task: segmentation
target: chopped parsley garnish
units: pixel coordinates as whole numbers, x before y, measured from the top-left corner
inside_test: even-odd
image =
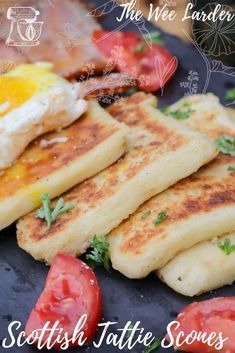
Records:
[[[144,43],[141,43],[135,47],[134,51],[137,53],[143,52],[145,50],[146,46]]]
[[[229,166],[228,169],[228,171],[232,172],[230,173],[235,173],[235,166]]]
[[[110,269],[109,246],[109,243],[107,237],[105,236],[98,237],[95,235],[90,242],[90,247],[93,248],[90,252],[90,253],[86,254],[86,260],[88,260],[88,263],[90,267],[94,269],[99,266],[104,266],[104,267],[108,272]]]
[[[188,101],[184,102],[181,109],[179,109],[172,111],[167,107],[162,108],[161,110],[164,114],[169,115],[178,120],[185,120],[189,118],[191,113],[192,113],[195,111],[191,109],[188,102],[186,102]]]
[[[167,213],[164,211],[160,211],[158,214],[158,215],[154,222],[155,226],[159,224],[163,221],[168,217]]]
[[[69,204],[66,205],[63,198],[61,198],[58,200],[54,209],[52,209],[51,205],[51,201],[48,195],[44,193],[41,197],[42,202],[42,206],[36,213],[37,217],[46,221],[49,229],[51,228],[52,223],[56,221],[57,217],[62,214],[72,210],[74,207],[73,205]]]
[[[154,44],[163,45],[165,44],[160,31],[153,31],[155,32],[151,32],[148,34],[143,36],[145,40],[146,40]]]
[[[141,215],[141,219],[145,219],[152,213],[150,212],[152,211],[148,210]]]
[[[230,239],[226,239],[222,242],[218,242],[218,246],[226,255],[230,255],[231,253],[235,251],[235,244],[232,244]]]
[[[134,88],[131,88],[125,92],[127,95],[131,95],[136,93],[137,91],[138,93],[138,89],[133,87]]]
[[[235,156],[235,137],[233,137],[225,134],[220,136],[214,141],[219,149],[219,151],[223,153],[224,154],[228,154],[232,156]]]
[[[154,339],[152,343],[147,347],[144,349],[143,353],[149,353],[153,352],[161,346],[161,339],[155,338],[157,339]]]
[[[225,98],[227,101],[231,101],[235,100],[235,88],[231,88],[233,89],[229,89],[226,93]]]

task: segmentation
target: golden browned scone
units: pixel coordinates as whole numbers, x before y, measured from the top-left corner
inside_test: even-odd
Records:
[[[235,122],[235,109],[231,108],[228,108],[226,109],[229,116],[232,121]]]
[[[188,118],[180,120],[183,124],[201,133],[206,136],[210,139],[213,140],[222,134],[229,134],[234,131],[234,121],[232,121],[230,116],[231,112],[223,107],[219,102],[219,98],[211,93],[206,94],[201,94],[189,96],[181,99],[177,102],[169,107],[168,112],[172,113],[179,111],[184,112],[188,112]]]
[[[196,174],[177,184],[168,190],[145,203],[137,212],[113,231],[110,235],[111,259],[114,268],[131,278],[142,278],[152,271],[161,268],[179,252],[191,247],[201,241],[211,239],[217,236],[221,236],[227,232],[235,230],[235,175],[227,170],[229,166],[235,164],[234,157],[220,155],[210,164]],[[235,135],[235,124],[230,120],[226,111],[219,103],[218,99],[214,95],[200,95],[184,98],[173,106],[169,107],[168,112],[174,112],[173,116],[179,117],[179,110],[182,118],[182,112],[188,112],[186,119],[181,120],[184,124],[193,127],[213,140],[224,134]],[[162,210],[168,217],[161,223],[155,226],[154,221]],[[148,215],[143,220],[141,215]]]
[[[181,253],[173,259],[164,267],[158,272],[158,276],[170,287],[180,294],[191,297],[233,283],[235,279],[235,251],[233,251],[229,254],[221,250],[221,246],[229,242],[231,246],[235,244],[235,231],[220,238],[216,238],[211,241],[203,242]]]
[[[46,223],[38,218],[32,213],[20,220],[17,226],[18,245],[31,254],[34,258],[51,263],[56,253],[62,250],[74,255],[82,254],[89,246],[89,240],[96,234],[100,236],[109,232],[131,214],[146,200],[183,178],[196,171],[202,165],[214,158],[217,153],[215,146],[200,134],[189,129],[170,117],[166,117],[156,109],[156,99],[151,95],[146,95],[141,92],[124,100],[121,104],[112,106],[109,111],[117,120],[129,126],[128,141],[128,151],[122,159],[96,176],[72,189],[64,195],[65,201],[76,206],[73,210],[57,218],[49,231]]]
[[[0,229],[6,227],[22,216],[28,213],[40,205],[42,193],[48,193],[51,198],[56,197],[78,183],[97,173],[114,162],[124,153],[126,146],[126,127],[114,120],[105,110],[101,108],[97,102],[91,101],[87,112],[76,122],[69,127],[57,132],[45,135],[31,144],[25,151],[13,166],[5,170],[0,177],[0,206],[1,210],[0,219]]]
[[[187,296],[194,296],[223,286],[227,284],[231,284],[235,279],[235,252],[230,253],[222,252],[218,245],[227,242],[228,246],[227,250],[232,250],[235,242],[235,232],[228,234],[217,240],[203,242],[179,254],[164,267],[157,272],[158,276],[172,288],[176,291]],[[207,131],[210,135],[210,128],[214,132],[219,123],[222,126],[223,122],[227,125],[228,118],[232,120],[229,123],[229,132],[234,135],[235,131],[234,127],[235,119],[235,110],[230,108],[226,108],[227,118],[225,112],[222,116],[221,120],[217,119],[213,120],[210,125],[208,125]],[[235,165],[235,158],[232,158],[230,167]],[[232,176],[235,184],[235,174],[230,170]],[[228,131],[219,131],[225,133]],[[215,137],[213,133],[211,137]]]
[[[137,212],[124,222],[111,233],[109,238],[110,242],[111,260],[114,268],[131,278],[140,278],[144,277],[154,270],[162,268],[165,265],[180,252],[202,241],[211,239],[229,232],[235,230],[235,187],[234,176],[227,170],[234,158],[229,156],[221,155],[210,164],[194,175],[178,183],[159,195],[154,197],[139,208]],[[154,224],[160,211],[167,213],[167,218],[157,225]],[[149,211],[152,213],[144,219],[141,217]]]

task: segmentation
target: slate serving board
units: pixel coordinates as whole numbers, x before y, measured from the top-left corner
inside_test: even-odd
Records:
[[[179,311],[194,300],[178,295],[158,280],[153,274],[142,280],[130,280],[113,270],[109,274],[100,268],[96,273],[102,290],[103,300],[103,321],[118,321],[117,328],[122,328],[128,320],[133,322],[141,321],[141,326],[147,331],[152,331],[156,337],[163,337],[168,323],[174,319]],[[0,232],[0,341],[7,336],[7,328],[9,323],[14,320],[19,320],[23,325],[22,329],[33,306],[43,288],[48,269],[44,264],[34,260],[17,246],[14,225]],[[182,97],[186,92],[185,88],[181,86],[179,82],[186,82],[190,70],[195,71],[199,77],[198,86],[198,93],[202,92],[205,86],[207,71],[205,61],[194,46],[185,44],[175,37],[163,33],[166,46],[179,59],[179,67],[175,76],[165,89],[163,97],[158,93],[159,106],[167,105]],[[212,92],[219,96],[224,104],[224,96],[227,89],[235,86],[235,79],[224,73],[212,73],[207,91]],[[198,300],[222,296],[230,296],[235,295],[235,284],[199,297]],[[120,8],[115,8],[107,17],[102,20],[102,24],[105,29],[114,30],[117,26],[116,16],[120,15]],[[98,350],[91,345],[82,349],[71,349],[71,353],[77,351],[91,353],[99,352],[104,353],[118,352],[119,350],[111,346],[102,345]],[[28,353],[36,352],[35,348],[26,345],[21,348],[15,347],[5,350],[0,344],[0,352],[16,353],[21,352]],[[130,23],[122,30],[129,31],[139,31],[134,23]],[[143,351],[143,346],[135,346],[131,352],[139,353]],[[146,26],[149,31],[157,30],[152,24],[146,21]],[[174,352],[172,348],[166,349],[159,348],[158,352]],[[105,1],[96,1],[96,4],[103,4]]]

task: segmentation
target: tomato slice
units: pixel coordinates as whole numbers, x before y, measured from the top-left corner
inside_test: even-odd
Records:
[[[168,80],[172,77],[176,70],[177,66],[177,61],[175,57],[173,57],[169,51],[160,45],[154,44],[153,43],[151,48],[138,34],[129,32],[111,32],[100,30],[93,32],[93,41],[100,51],[109,59],[113,60],[116,64],[116,70],[122,73],[128,74],[132,77],[135,76],[139,88],[144,90],[147,92],[153,92],[164,86]]]
[[[101,317],[101,292],[94,272],[83,262],[65,253],[60,253],[55,258],[47,277],[45,287],[27,321],[25,330],[27,338],[35,330],[39,330],[43,328],[46,323],[50,321],[49,328],[52,328],[56,321],[59,321],[58,328],[62,328],[63,332],[62,337],[66,332],[69,339],[73,338],[74,331],[78,321],[85,313],[87,316],[87,320],[81,330],[84,332],[84,338],[89,341],[94,335]],[[56,341],[58,335],[57,330],[53,335],[49,342]],[[59,348],[63,342],[55,342],[51,348]],[[49,332],[43,335],[42,344],[46,342]],[[69,342],[69,346],[77,346],[79,342]],[[34,343],[38,344],[38,340]]]
[[[217,298],[210,300],[194,303],[190,305],[181,312],[176,320],[181,325],[176,329],[172,329],[170,335],[174,338],[175,348],[177,348],[188,352],[199,353],[210,353],[214,352],[227,353],[235,353],[235,297],[227,297],[225,298]],[[203,342],[201,337],[193,342],[189,341],[181,345],[187,336],[188,336],[195,330],[197,334],[204,333],[206,338],[215,333],[215,337],[209,341]],[[183,331],[183,335],[177,344],[177,336],[179,340],[179,333]],[[219,343],[224,339],[227,339],[222,344],[220,349]],[[169,335],[166,336],[167,341],[171,341]]]

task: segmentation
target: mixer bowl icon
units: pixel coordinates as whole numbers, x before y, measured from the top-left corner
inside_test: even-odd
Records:
[[[43,22],[36,21],[38,15],[40,14],[39,11],[31,7],[10,7],[7,12],[7,17],[11,22],[9,35],[5,43],[10,46],[34,46],[39,45],[39,39],[41,35],[42,31]]]

